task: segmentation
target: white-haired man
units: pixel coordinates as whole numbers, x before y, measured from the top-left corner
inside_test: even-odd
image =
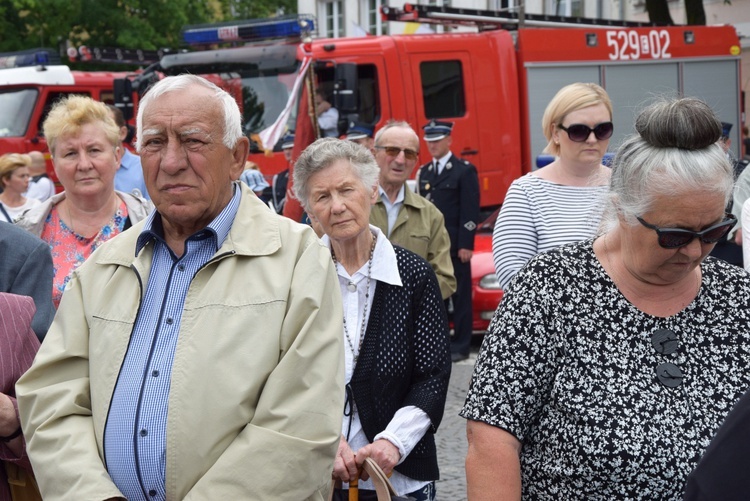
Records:
[[[138,114],[138,145],[148,190],[157,209],[150,217],[102,246],[72,277],[42,351],[18,385],[18,400],[29,453],[44,500],[289,499],[324,499],[340,435],[344,392],[343,383],[342,309],[331,255],[310,229],[274,215],[248,188],[237,182],[248,155],[248,140],[242,135],[239,109],[230,95],[202,78],[184,75],[161,80],[143,97]]]

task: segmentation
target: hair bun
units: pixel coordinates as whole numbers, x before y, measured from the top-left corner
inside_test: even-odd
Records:
[[[706,148],[717,142],[722,135],[722,124],[712,109],[704,102],[695,98],[683,98],[678,100],[660,101],[650,105],[640,113],[636,119],[635,128],[639,135],[650,145],[660,148],[676,148],[688,150],[698,150]]]

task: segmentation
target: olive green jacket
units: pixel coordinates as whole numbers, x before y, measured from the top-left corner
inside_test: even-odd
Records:
[[[389,236],[388,229],[388,221],[386,209],[382,199],[378,199],[377,203],[373,206],[370,217],[370,223],[380,228],[393,244],[400,246],[415,253],[429,262],[437,277],[443,299],[450,297],[455,291],[457,286],[450,254],[450,239],[444,223],[444,217],[437,207],[423,197],[413,192],[405,185],[404,194],[404,201],[399,211],[394,227]]]

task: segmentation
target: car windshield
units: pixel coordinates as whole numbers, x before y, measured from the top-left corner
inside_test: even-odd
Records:
[[[20,137],[24,136],[28,128],[30,120],[38,94],[36,89],[24,88],[26,89],[17,89],[0,92],[0,137]]]

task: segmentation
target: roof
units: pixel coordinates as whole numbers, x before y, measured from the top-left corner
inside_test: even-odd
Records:
[[[75,83],[74,78],[69,68],[63,65],[56,65],[54,66],[38,66],[32,67],[10,68],[0,70],[0,85],[33,84],[60,85],[71,85]]]

